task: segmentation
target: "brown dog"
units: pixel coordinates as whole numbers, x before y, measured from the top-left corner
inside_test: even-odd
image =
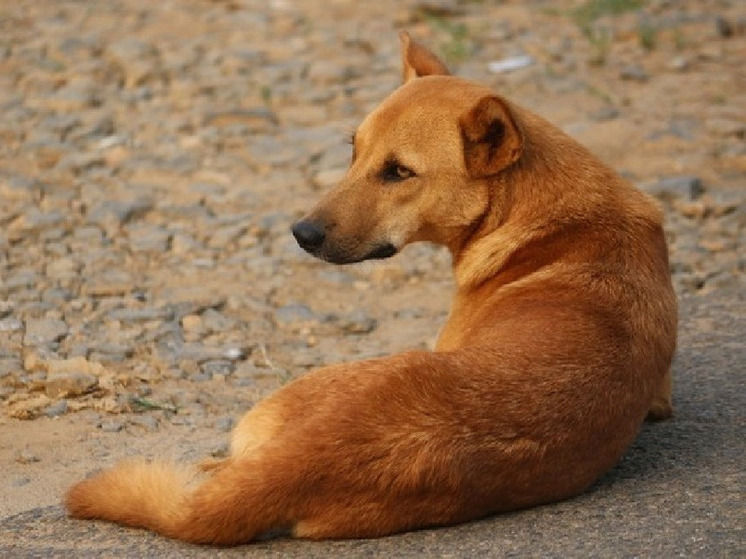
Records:
[[[676,337],[676,303],[670,280],[660,214],[651,201],[554,126],[483,87],[448,75],[441,61],[402,34],[405,83],[368,116],[355,133],[352,163],[346,178],[292,229],[301,246],[316,256],[339,264],[390,256],[407,243],[422,240],[446,245],[452,253],[457,290],[451,313],[433,352],[419,351],[316,370],[291,383],[249,411],[232,434],[231,455],[201,480],[192,471],[166,464],[127,463],[73,486],[65,503],[72,517],[105,519],[193,542],[232,544],[249,541],[269,531],[284,529],[303,538],[373,537],[422,527],[460,523],[495,512],[547,503],[580,493],[619,460],[647,415],[659,418],[670,416],[670,365]]]

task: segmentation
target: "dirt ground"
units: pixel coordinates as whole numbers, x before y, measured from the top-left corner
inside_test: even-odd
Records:
[[[397,28],[405,28],[442,55],[457,74],[483,82],[563,127],[636,184],[657,196],[666,210],[673,278],[680,297],[696,298],[717,292],[744,292],[746,182],[746,7],[741,1],[415,1],[215,0],[90,2],[21,0],[0,4],[0,469],[0,518],[59,501],[66,487],[91,471],[134,454],[189,460],[224,453],[231,426],[257,399],[315,366],[431,345],[446,314],[452,289],[448,254],[430,246],[412,246],[391,260],[339,268],[312,259],[296,248],[288,226],[343,174],[349,155],[348,137],[362,117],[399,83]],[[524,66],[507,72],[489,64],[508,59]],[[716,320],[697,322],[704,331],[717,328]]]

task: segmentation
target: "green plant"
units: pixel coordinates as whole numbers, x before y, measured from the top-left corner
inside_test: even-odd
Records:
[[[469,29],[465,24],[458,22],[451,21],[439,16],[429,14],[425,16],[431,26],[443,34],[445,38],[439,46],[439,50],[444,58],[446,63],[452,63],[459,62],[467,58],[473,52],[473,46],[469,38]]]
[[[617,15],[640,8],[642,5],[642,0],[589,0],[584,4],[572,11],[573,18],[578,25],[583,30],[592,25],[598,18],[608,15]]]
[[[263,85],[260,89],[260,94],[262,101],[265,105],[270,105],[272,97],[272,88],[268,85]]]
[[[684,49],[686,45],[686,41],[683,30],[679,27],[675,27],[672,32],[673,38],[674,46],[677,51],[680,51]]]
[[[640,44],[645,51],[652,51],[655,47],[657,39],[657,29],[652,25],[648,23],[641,23],[638,27],[638,33]]]
[[[593,52],[589,61],[593,64],[603,64],[610,48],[612,38],[610,30],[598,27],[595,21],[604,16],[618,15],[628,11],[639,9],[642,5],[642,0],[589,0],[582,5],[570,12],[571,17],[591,45]]]

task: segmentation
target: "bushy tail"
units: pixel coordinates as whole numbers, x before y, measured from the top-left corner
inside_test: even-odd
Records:
[[[197,471],[167,463],[147,463],[143,461],[122,462],[112,469],[80,482],[69,490],[65,499],[65,505],[70,515],[77,518],[106,520],[133,527],[147,528],[169,537],[196,543],[233,544],[247,542],[270,529],[283,525],[277,517],[282,511],[282,504],[264,498],[260,480],[251,476],[252,463],[232,462],[199,485]]]

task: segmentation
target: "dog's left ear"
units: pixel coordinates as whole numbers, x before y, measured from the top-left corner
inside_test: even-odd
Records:
[[[407,31],[401,31],[399,35],[401,43],[403,84],[415,78],[430,75],[449,75],[450,73],[445,65],[438,57],[425,47],[412,40]]]
[[[507,103],[496,95],[490,95],[483,98],[460,119],[460,124],[464,146],[464,156],[467,169],[473,178],[480,178],[494,175],[509,166],[519,158],[523,150],[523,134],[514,119]]]

